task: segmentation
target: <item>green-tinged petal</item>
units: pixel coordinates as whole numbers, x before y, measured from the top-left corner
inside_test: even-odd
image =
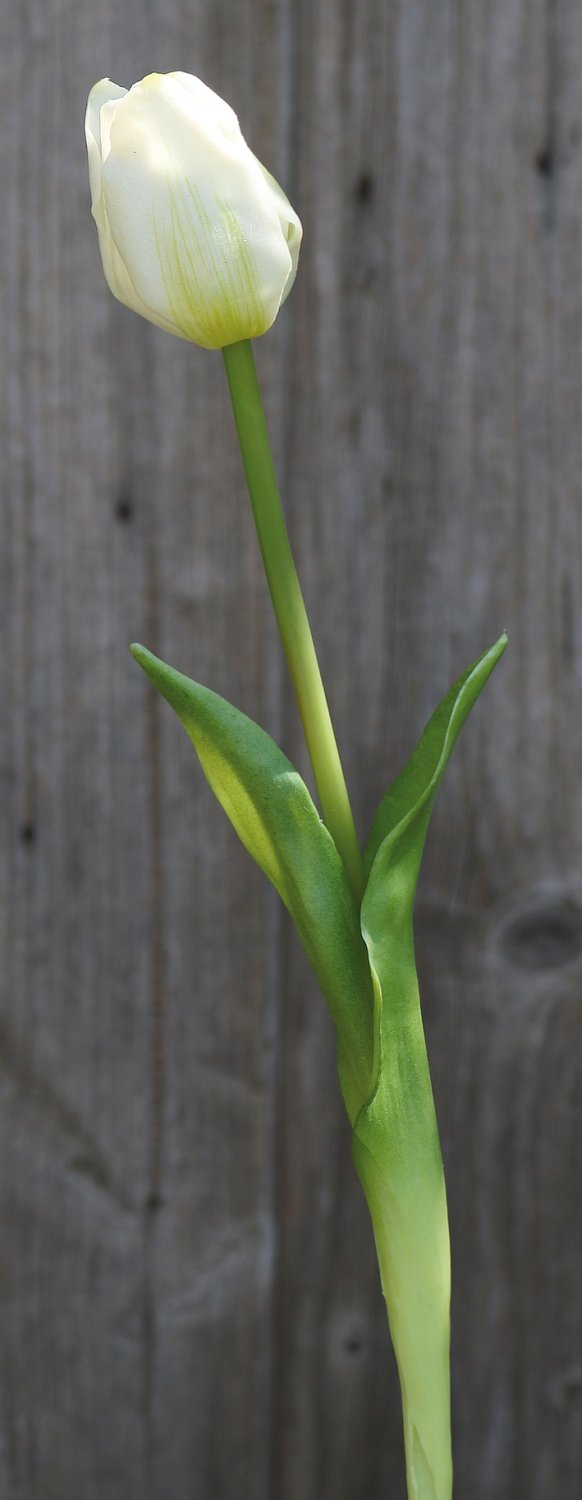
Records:
[[[164,329],[209,348],[219,348],[262,334],[271,326],[295,276],[302,232],[300,221],[279,185],[271,178],[245,143],[235,112],[202,81],[181,71],[165,75],[151,74],[127,91],[105,79],[90,92],[86,121],[93,213],[97,223],[104,270],[109,286],[118,299]]]
[[[133,655],[176,712],[196,749],[205,775],[246,848],[273,883],[292,916],[337,1028],[339,1076],[348,1113],[352,1122],[370,1091],[373,1069],[373,994],[367,952],[361,934],[357,909],[342,862],[301,777],[266,732],[222,698],[169,667],[141,646],[132,646]]]
[[[374,823],[365,859],[369,875],[361,913],[362,932],[367,945],[377,998],[376,1079],[373,1094],[362,1110],[353,1130],[353,1154],[373,1221],[382,1285],[401,1382],[409,1496],[411,1500],[450,1500],[452,1481],[450,1438],[449,1349],[450,1255],[444,1178],[420,1007],[413,943],[413,903],[427,828],[440,782],[460,729],[506,644],[505,636],[454,685],[434,714],[409,762],[382,802]]]

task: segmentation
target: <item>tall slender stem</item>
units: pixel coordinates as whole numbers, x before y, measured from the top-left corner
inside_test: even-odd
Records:
[[[272,601],[293,685],[325,821],[341,856],[358,904],[363,894],[362,862],[346,785],[306,610],[294,563],[283,513],[250,341],[243,341],[223,348],[224,361],[258,538]]]

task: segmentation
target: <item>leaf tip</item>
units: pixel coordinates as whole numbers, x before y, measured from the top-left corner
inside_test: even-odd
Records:
[[[132,656],[145,672],[148,676],[152,677],[156,669],[164,665],[157,657],[145,647],[139,643],[132,643],[129,648]]]
[[[130,652],[134,659],[140,666],[153,684],[163,695],[167,696],[167,683],[169,670],[163,662],[145,647],[138,643],[131,643]]]
[[[501,634],[490,649],[485,658],[490,660],[491,664],[491,669],[496,665],[504,653],[509,643],[509,638],[507,633],[504,629]]]
[[[471,677],[473,673],[481,669],[485,669],[485,681],[504,653],[508,644],[508,635],[504,630],[493,644],[493,645],[478,658],[469,671],[468,676]]]

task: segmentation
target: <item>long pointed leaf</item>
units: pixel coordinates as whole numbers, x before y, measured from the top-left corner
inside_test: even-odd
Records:
[[[434,714],[407,766],[388,792],[376,816],[365,857],[369,876],[361,913],[362,930],[368,949],[377,1000],[376,1077],[374,1092],[355,1123],[352,1139],[354,1159],[367,1198],[373,1223],[382,1284],[401,1381],[409,1495],[417,1500],[449,1500],[452,1482],[450,1443],[449,1348],[450,1257],[444,1178],[419,1000],[412,927],[413,903],[427,828],[437,791],[459,731],[507,642],[504,636],[455,685]]]
[[[193,744],[209,783],[246,848],[275,886],[294,921],[337,1028],[340,1082],[351,1121],[369,1094],[373,1070],[373,993],[367,954],[351,889],[333,840],[321,820],[303,780],[280,749],[260,727],[221,697],[171,668],[141,646],[134,645],[131,653],[178,715]]]

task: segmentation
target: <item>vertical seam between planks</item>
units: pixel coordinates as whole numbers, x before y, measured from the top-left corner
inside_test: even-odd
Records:
[[[155,1500],[155,1393],[157,1341],[154,1277],[155,1273],[155,1239],[157,1216],[161,1201],[163,1166],[165,1024],[163,977],[163,869],[160,728],[160,701],[156,694],[148,694],[146,712],[146,740],[149,769],[151,842],[151,972],[149,1020],[150,1040],[148,1147],[146,1192],[142,1210],[143,1220],[142,1337],[143,1344],[142,1403],[144,1438],[145,1500]],[[151,544],[149,562],[149,605],[148,638],[157,639],[159,611],[159,589],[154,536]]]
[[[284,1053],[286,974],[286,959],[290,934],[287,917],[278,906],[274,964],[276,981],[273,1044],[271,1186],[271,1207],[273,1227],[273,1250],[269,1350],[269,1407],[266,1500],[283,1500],[285,1481],[283,1469],[283,1445],[284,1393],[282,1386],[282,1356],[284,1305],[285,1300],[283,1239],[284,1229],[284,1186],[287,1104]],[[277,78],[284,81],[286,100],[284,131],[286,151],[281,153],[284,183],[292,203],[296,201],[299,153],[298,68],[298,9],[291,0],[275,0]],[[281,437],[283,504],[288,498],[285,493],[291,476],[295,438],[293,418],[297,387],[295,322],[292,317],[286,324],[282,356],[284,386]],[[278,690],[281,743],[286,743],[290,703],[290,692],[281,657],[279,653]]]

